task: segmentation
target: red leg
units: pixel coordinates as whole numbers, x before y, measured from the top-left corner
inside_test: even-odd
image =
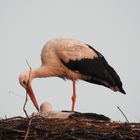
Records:
[[[73,94],[71,100],[72,98],[72,111],[74,111],[75,104],[76,98],[76,81],[75,80],[71,81],[73,82]]]

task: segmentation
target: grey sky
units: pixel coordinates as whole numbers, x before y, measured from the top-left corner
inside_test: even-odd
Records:
[[[140,98],[139,87],[140,80],[139,76],[140,68],[140,41],[140,0],[68,0],[70,1],[62,0],[57,1],[53,0],[29,0],[20,1],[18,0],[0,0],[0,44],[1,48],[0,55],[0,61],[1,65],[0,74],[0,84],[1,82],[0,91],[0,117],[4,117],[5,115],[8,117],[20,115],[25,115],[22,109],[25,99],[25,90],[19,85],[18,80],[19,74],[27,69],[26,58],[32,67],[39,67],[40,63],[40,53],[43,45],[50,39],[58,37],[74,38],[91,45],[103,54],[109,63],[113,66],[120,76],[127,94],[126,96],[120,93],[116,93],[106,88],[81,81],[77,81],[77,92],[76,111],[85,112],[93,112],[106,115],[114,120],[125,120],[124,118],[117,108],[118,105],[124,112],[130,121],[140,121]],[[71,110],[71,105],[72,85],[71,81],[64,81],[58,78],[48,78],[44,79],[35,79],[33,82],[33,88],[40,105],[43,101],[48,101],[52,103],[54,110]],[[29,101],[26,109],[30,115],[34,111],[36,111],[32,103]]]

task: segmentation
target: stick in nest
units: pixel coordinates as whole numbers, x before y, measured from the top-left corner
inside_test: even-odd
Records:
[[[33,118],[32,117],[29,121],[28,127],[25,135],[24,140],[27,140],[28,137],[31,124]]]
[[[120,108],[118,105],[117,107],[122,114],[125,118],[127,122],[128,124],[129,122],[126,116]]]
[[[26,105],[28,100],[28,88],[30,80],[31,73],[32,69],[27,60],[26,61],[26,62],[30,69],[29,76],[27,84],[26,93],[25,104],[24,102],[23,110],[27,118],[29,119],[29,117],[25,108]]]

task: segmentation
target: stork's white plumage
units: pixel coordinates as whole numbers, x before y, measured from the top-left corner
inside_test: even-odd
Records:
[[[102,85],[111,89],[115,91],[119,91],[124,94],[125,94],[125,92],[122,87],[122,83],[118,75],[112,67],[108,64],[103,55],[90,46],[79,41],[70,39],[59,38],[48,41],[42,49],[41,58],[42,64],[39,68],[35,69],[32,69],[31,73],[27,71],[20,75],[19,80],[20,84],[26,89],[37,110],[39,111],[39,108],[31,86],[31,82],[33,78],[37,78],[55,76],[60,77],[64,79],[66,78],[72,80],[73,84],[72,106],[72,111],[74,111],[75,102],[76,98],[76,88],[75,86],[76,80],[80,79],[88,82],[100,85]],[[29,76],[30,74],[30,78],[29,80]]]

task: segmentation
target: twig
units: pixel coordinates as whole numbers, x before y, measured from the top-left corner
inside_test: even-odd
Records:
[[[127,122],[128,124],[129,122],[126,116],[120,108],[118,105],[117,107],[122,114],[125,118]]]
[[[1,127],[0,125],[0,129],[4,129],[2,130],[6,131],[10,132],[8,131],[20,133],[25,133],[25,131],[16,129],[15,128],[11,128]]]
[[[27,60],[26,61],[26,62],[30,69],[29,76],[27,84],[26,93],[25,104],[24,102],[23,110],[25,113],[27,118],[29,119],[29,117],[25,108],[26,105],[28,100],[28,87],[30,82],[30,78],[32,69]]]
[[[21,119],[25,120],[25,118],[21,116],[17,116],[15,117],[14,117],[2,119],[3,122],[7,122],[13,120],[21,120]]]
[[[32,69],[29,63],[28,64],[28,60],[26,58],[26,62],[30,69]]]
[[[29,121],[28,127],[26,133],[25,138],[24,136],[24,140],[27,140],[28,137],[31,124],[33,118],[32,117]]]
[[[26,89],[26,96],[23,108],[23,110],[27,118],[29,119],[29,117],[25,108],[26,105],[28,100],[28,94]]]

